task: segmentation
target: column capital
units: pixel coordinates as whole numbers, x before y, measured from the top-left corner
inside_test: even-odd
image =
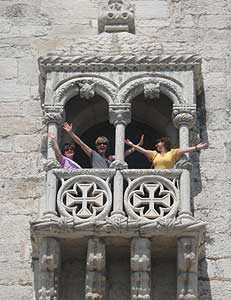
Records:
[[[183,125],[188,127],[189,129],[195,126],[196,118],[196,107],[195,105],[189,106],[180,106],[174,105],[173,108],[172,116],[173,120],[173,123],[176,128],[178,128]]]
[[[109,108],[109,119],[110,123],[114,124],[115,127],[118,124],[124,124],[125,126],[131,122],[131,104],[129,103],[130,104],[116,105],[110,105]]]
[[[46,125],[51,124],[51,123],[55,124],[59,126],[63,124],[64,120],[64,113],[63,106],[45,106],[44,109],[44,118],[43,120]]]

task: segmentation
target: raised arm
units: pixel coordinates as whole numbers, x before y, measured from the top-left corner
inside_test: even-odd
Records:
[[[139,146],[140,142],[137,144],[133,144],[129,139],[126,139],[125,142],[127,145],[131,147],[136,151],[140,152],[140,153],[145,155],[151,162],[152,158],[152,155],[150,150],[147,150],[140,146],[140,144]],[[142,134],[141,141],[143,141],[143,136]],[[142,143],[143,145],[143,142]]]
[[[125,151],[124,156],[125,154],[125,158],[126,157],[135,152],[135,148],[133,147]],[[135,145],[137,146],[142,146],[143,144],[144,136],[142,133],[140,140],[138,144]],[[127,141],[131,142],[129,140],[125,140],[125,142],[127,145],[126,141]]]
[[[67,122],[65,122],[63,127],[64,129],[71,137],[81,148],[85,153],[86,155],[90,157],[92,155],[92,151],[94,151],[80,139],[72,130],[72,124],[69,125]]]
[[[63,158],[63,156],[61,152],[58,144],[56,138],[52,135],[48,133],[48,136],[50,139],[49,145],[54,149],[57,160],[61,163],[61,162]]]
[[[190,153],[194,151],[200,151],[200,150],[208,148],[208,144],[206,143],[199,143],[198,145],[190,147],[183,148],[179,148],[177,152],[178,152],[178,156],[179,154],[180,156],[184,154],[185,153]]]

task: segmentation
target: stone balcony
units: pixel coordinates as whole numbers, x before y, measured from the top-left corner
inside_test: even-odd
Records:
[[[45,209],[37,220],[32,221],[32,227],[35,233],[44,236],[48,236],[63,238],[72,238],[84,236],[120,236],[130,238],[138,235],[149,237],[160,235],[176,236],[185,232],[203,231],[205,226],[203,222],[195,220],[190,211],[186,212],[184,208],[190,207],[190,198],[184,197],[185,191],[185,186],[182,186],[182,179],[186,170],[180,169],[159,170],[147,169],[122,169],[120,170],[111,168],[109,169],[82,169],[76,170],[54,169],[50,170],[47,174],[47,192],[46,201],[44,205]],[[122,177],[118,181],[118,175]]]

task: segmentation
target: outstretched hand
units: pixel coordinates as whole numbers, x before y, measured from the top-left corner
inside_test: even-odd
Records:
[[[142,146],[144,141],[144,134],[142,134],[139,142],[137,145],[140,146]]]
[[[126,144],[131,147],[133,147],[134,144],[128,139],[125,139],[125,144]]]
[[[200,143],[195,147],[200,150],[203,149],[207,149],[208,147],[208,143]]]
[[[65,121],[63,128],[67,133],[70,133],[72,130],[72,124],[73,123],[69,124],[66,122]]]

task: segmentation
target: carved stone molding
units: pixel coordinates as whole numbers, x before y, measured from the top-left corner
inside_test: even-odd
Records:
[[[117,104],[119,105],[110,105],[109,108],[109,117],[110,123],[114,124],[115,127],[118,124],[124,124],[125,126],[129,123],[131,122],[131,105],[129,104],[121,105]]]
[[[107,32],[125,32],[123,31],[135,34],[134,9],[133,5],[126,3],[129,1],[119,0],[109,0],[108,5],[101,8],[100,13],[98,19],[98,33]]]
[[[134,98],[140,94],[145,93],[148,98],[152,97],[157,94],[157,90],[161,92],[170,98],[174,104],[179,105],[185,102],[182,95],[182,87],[177,84],[169,79],[158,77],[150,77],[147,73],[147,76],[135,79],[131,78],[130,82],[129,82],[119,91],[118,98],[120,103],[131,103]]]
[[[93,235],[98,234],[105,237],[109,234],[115,234],[124,237],[130,237],[140,235],[147,237],[153,237],[161,235],[171,236],[175,235],[176,236],[184,234],[200,234],[204,232],[207,224],[204,222],[192,218],[186,223],[179,218],[159,218],[155,220],[130,220],[125,216],[118,213],[99,221],[90,220],[83,223],[79,222],[75,223],[73,219],[63,217],[59,217],[47,219],[40,218],[32,221],[31,223],[32,229],[34,233],[44,237],[49,236],[52,232],[53,236],[70,237],[76,236],[77,237],[81,237],[84,235]]]
[[[154,71],[156,72],[162,70],[175,70],[180,71],[193,69],[194,66],[200,66],[202,59],[197,55],[183,55],[179,56],[173,55],[163,55],[155,56],[145,55],[141,56],[129,55],[115,55],[101,56],[97,55],[91,56],[64,56],[50,55],[46,57],[40,57],[38,61],[39,63],[40,71],[44,79],[47,72],[53,71],[58,72],[66,71],[67,69],[71,72],[101,72],[122,71],[122,70],[131,72],[138,71]]]
[[[55,103],[59,103],[59,104],[64,106],[67,101],[71,98],[76,95],[80,95],[81,98],[85,98],[88,100],[92,98],[97,94],[101,95],[106,100],[110,103],[114,103],[117,93],[117,88],[115,84],[113,84],[107,80],[92,76],[89,78],[81,78],[81,77],[68,80],[56,89],[55,94]]]
[[[183,125],[187,126],[188,128],[192,128],[195,126],[196,118],[196,107],[194,106],[178,106],[174,105],[173,108],[173,114],[172,112],[173,122],[175,127],[178,128]]]
[[[182,71],[193,70],[195,74],[195,85],[199,93],[201,92],[202,88],[200,65],[201,65],[201,58],[196,55],[183,55],[179,56],[171,55],[154,56],[144,55],[114,55],[99,56],[97,52],[96,55],[88,56],[64,56],[50,55],[46,57],[40,57],[39,60],[40,80],[39,89],[42,102],[44,101],[45,90],[47,74],[49,72],[69,72],[73,75],[74,72],[83,73],[92,73],[96,74],[108,72],[150,72],[155,73],[161,71]],[[97,84],[101,86],[101,90],[103,86],[104,93],[110,95],[106,98],[110,103],[109,98],[114,99],[114,87],[109,88],[110,84],[101,82]],[[79,84],[74,80],[68,81],[69,89],[75,94],[79,95]],[[58,95],[56,95],[56,102],[59,102],[62,95],[67,93],[66,83],[64,83],[63,87],[59,87]],[[178,101],[183,104],[183,98]],[[108,88],[112,91],[108,93]],[[90,86],[93,82],[89,82]],[[127,101],[125,97],[124,102]]]

